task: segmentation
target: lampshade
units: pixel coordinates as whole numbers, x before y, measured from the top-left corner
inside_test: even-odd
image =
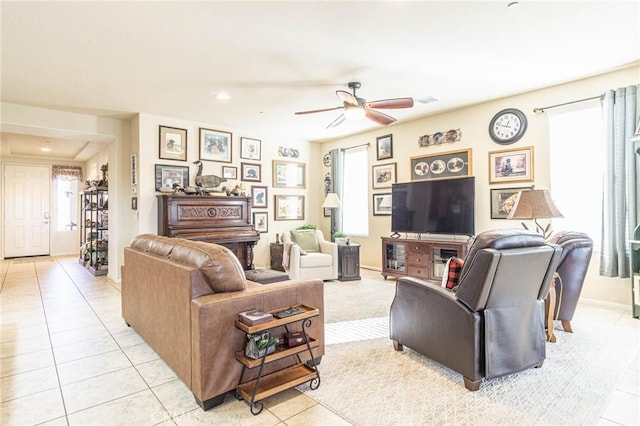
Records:
[[[322,206],[324,208],[331,208],[329,209],[337,208],[341,207],[341,203],[339,198],[337,194],[335,193],[328,193],[326,197]]]
[[[506,219],[529,219],[552,218],[561,218],[563,216],[553,202],[548,190],[541,190],[533,189],[520,192],[514,205]]]

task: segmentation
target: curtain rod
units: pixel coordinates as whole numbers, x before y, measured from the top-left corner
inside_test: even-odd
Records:
[[[602,99],[604,96],[604,94],[600,94],[602,95],[581,99],[558,104],[544,107],[534,108],[533,111],[535,114],[545,112],[546,109],[550,109],[554,108],[571,104],[583,102],[596,99]]]
[[[371,143],[364,143],[366,144],[362,144],[349,147],[345,148],[340,148],[344,151],[348,150],[353,149],[364,146],[370,147],[371,145]]]

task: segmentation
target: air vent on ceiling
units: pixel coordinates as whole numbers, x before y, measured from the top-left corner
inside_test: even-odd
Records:
[[[437,102],[439,99],[435,97],[431,96],[428,96],[420,99],[416,99],[415,102],[418,102],[423,104],[427,104],[435,102]]]

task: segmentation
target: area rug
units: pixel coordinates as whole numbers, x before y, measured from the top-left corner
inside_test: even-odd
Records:
[[[597,424],[610,395],[638,349],[640,340],[637,327],[616,327],[614,333],[601,321],[594,319],[576,325],[580,331],[573,334],[560,333],[556,344],[547,343],[547,357],[542,368],[529,370],[505,377],[484,382],[478,392],[466,391],[460,375],[407,348],[402,352],[396,352],[387,336],[343,344],[345,327],[335,324],[327,324],[327,341],[340,344],[328,344],[320,366],[321,384],[317,390],[311,390],[305,385],[299,387],[306,395],[328,407],[356,425],[442,425],[446,424],[467,425],[524,425]],[[385,318],[373,320],[373,324],[382,325]],[[358,320],[353,325],[363,325]],[[353,333],[358,334],[354,326]]]

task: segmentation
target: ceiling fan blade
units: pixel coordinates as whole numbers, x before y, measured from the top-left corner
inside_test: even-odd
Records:
[[[342,114],[336,118],[333,122],[328,125],[326,129],[327,129],[338,126],[340,124],[345,121],[345,116],[346,115]]]
[[[340,106],[336,107],[322,109],[312,110],[305,111],[295,112],[296,115],[323,112],[335,110],[344,108],[342,107],[344,106]]]
[[[396,119],[388,115],[381,112],[369,109],[365,109],[365,116],[371,120],[381,125],[385,126],[390,124],[396,121]]]
[[[380,100],[368,102],[365,105],[370,108],[387,109],[392,109],[409,108],[413,107],[414,103],[413,98],[409,97],[399,98]]]
[[[348,103],[352,105],[358,105],[358,101],[356,97],[350,93],[342,90],[336,90],[336,95],[344,102]]]

